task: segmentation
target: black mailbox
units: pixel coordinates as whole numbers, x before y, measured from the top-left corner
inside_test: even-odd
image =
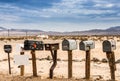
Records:
[[[43,41],[37,41],[29,40],[25,40],[24,43],[24,50],[43,50],[44,48]]]
[[[7,53],[11,53],[12,49],[12,46],[10,45],[4,45],[4,51]]]
[[[51,43],[53,44],[47,43],[49,44],[45,44],[45,50],[58,50],[59,48],[59,43]]]

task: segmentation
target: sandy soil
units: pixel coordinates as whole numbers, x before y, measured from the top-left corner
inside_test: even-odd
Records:
[[[57,65],[54,71],[54,79],[51,80],[46,78],[50,77],[49,76],[49,70],[52,64],[52,60],[46,60],[48,59],[46,58],[50,57],[50,59],[52,59],[50,52],[51,51],[36,51],[37,63],[37,69],[38,77],[32,77],[32,63],[30,59],[29,61],[29,65],[25,66],[25,75],[23,77],[18,75],[20,75],[20,68],[18,68],[18,66],[14,64],[13,60],[13,56],[17,54],[20,54],[17,48],[16,49],[16,45],[21,44],[25,41],[24,40],[20,41],[15,41],[13,40],[9,41],[0,41],[0,50],[1,48],[0,55],[0,81],[86,81],[85,79],[81,79],[85,77],[85,53],[84,51],[80,51],[78,47],[78,49],[73,51],[73,78],[68,80],[67,78],[68,74],[68,56],[67,51],[62,51],[61,46],[61,44],[62,40],[44,40],[45,43],[53,42],[57,42],[60,43],[60,49],[58,51],[58,60]],[[91,77],[91,81],[96,81],[101,80],[101,81],[105,80],[110,80],[110,72],[108,63],[104,63],[100,62],[104,57],[106,60],[106,55],[102,50],[102,42],[100,41],[96,41],[95,44],[95,49],[91,50],[91,60],[94,58],[96,58],[100,60],[99,62],[95,62],[91,61]],[[8,73],[8,64],[7,55],[4,51],[3,48],[4,44],[11,44],[13,46],[13,50],[11,54],[10,53],[11,61],[11,67],[12,73],[10,76]],[[117,42],[117,49],[113,52],[115,52],[115,55],[116,61],[120,60],[120,42]],[[116,75],[116,80],[119,81],[120,81],[120,63],[118,63],[116,64],[117,68]],[[25,51],[25,54],[29,55],[29,58],[31,58],[31,56],[30,51]],[[79,46],[79,40],[77,40]]]

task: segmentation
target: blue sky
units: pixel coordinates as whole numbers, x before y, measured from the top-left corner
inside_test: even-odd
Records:
[[[80,31],[92,29],[105,29],[109,27],[118,26],[120,26],[120,0],[0,0],[0,26],[8,28],[30,29],[38,29],[48,31]]]

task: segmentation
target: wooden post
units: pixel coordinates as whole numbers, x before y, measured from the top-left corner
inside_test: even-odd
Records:
[[[68,50],[68,78],[72,78],[72,50]]]
[[[10,30],[8,28],[8,38],[9,36]]]
[[[24,74],[24,65],[20,65],[20,75],[23,76]],[[24,55],[24,52],[20,52],[21,55]]]
[[[9,74],[11,74],[11,67],[10,60],[10,56],[8,52],[8,60],[9,70]]]
[[[115,55],[113,51],[112,54],[112,55],[114,67],[115,72],[117,69],[116,68],[115,59]]]
[[[85,63],[86,67],[84,68],[86,68],[85,75],[86,75],[86,79],[90,79],[90,50],[86,51],[86,65]]]
[[[37,70],[36,63],[36,59],[35,50],[31,50],[32,58],[32,62],[33,72],[33,76],[36,77],[37,77]]]
[[[114,52],[107,52],[106,55],[108,59],[109,63],[110,70],[111,76],[111,80],[114,81],[115,81],[115,69],[116,71],[115,59]]]
[[[54,50],[54,55],[51,49],[51,53],[53,60],[53,64],[50,69],[50,74],[49,76],[52,80],[53,76],[53,72],[57,64],[57,50]]]

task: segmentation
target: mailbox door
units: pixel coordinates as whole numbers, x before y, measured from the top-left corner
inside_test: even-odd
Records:
[[[85,50],[85,44],[82,40],[79,45],[80,50]]]
[[[110,52],[111,50],[111,45],[109,41],[104,41],[103,44],[103,52]]]
[[[62,45],[62,50],[69,50],[69,42],[67,40],[63,40]]]
[[[12,49],[12,46],[10,45],[4,45],[4,51],[7,53],[11,53]]]

